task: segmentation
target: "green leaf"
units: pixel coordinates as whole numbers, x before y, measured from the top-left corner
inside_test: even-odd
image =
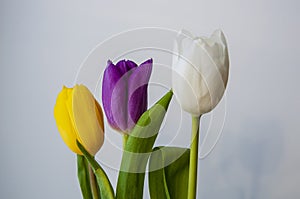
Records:
[[[77,173],[79,182],[81,189],[82,195],[84,199],[91,199],[92,197],[92,193],[90,184],[89,169],[88,162],[85,158],[85,157],[81,155],[77,155]]]
[[[93,170],[96,177],[97,182],[100,189],[100,192],[101,198],[106,199],[113,199],[115,198],[113,189],[111,184],[106,174],[102,168],[97,162],[92,155],[90,155],[82,145],[77,140],[77,145],[81,151],[84,155],[84,156],[87,160],[91,166]]]
[[[136,125],[133,129],[129,136],[123,153],[121,165],[118,179],[116,195],[118,199],[142,199],[143,195],[144,180],[146,167],[148,159],[152,151],[152,148],[155,141],[161,125],[173,94],[171,90],[163,96],[160,100],[141,116]]]
[[[173,147],[156,147],[151,155],[149,162],[149,190],[151,199],[180,199],[187,198],[188,189],[189,167],[189,149]]]
[[[100,188],[98,185],[97,180],[97,178],[94,172],[91,167],[92,166],[89,166],[90,180],[91,187],[93,198],[94,199],[101,199],[101,195]]]

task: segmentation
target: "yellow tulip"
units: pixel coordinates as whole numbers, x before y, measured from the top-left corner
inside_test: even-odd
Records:
[[[68,147],[74,152],[82,156],[82,153],[78,147],[77,148],[76,139],[80,142],[91,155],[95,155],[103,144],[104,138],[104,130],[103,115],[101,107],[88,89],[88,88],[83,85],[77,85],[72,88],[67,88],[64,86],[62,90],[59,94],[54,108],[54,115],[59,132],[63,140]]]

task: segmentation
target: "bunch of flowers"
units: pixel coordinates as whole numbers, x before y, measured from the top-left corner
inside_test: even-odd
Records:
[[[70,149],[77,154],[78,176],[83,198],[88,199],[114,199],[141,199],[143,195],[144,181],[147,165],[149,169],[149,189],[150,197],[154,199],[172,198],[179,199],[196,199],[199,132],[200,117],[204,114],[210,112],[220,101],[224,93],[227,84],[229,69],[229,61],[227,45],[224,35],[220,30],[215,31],[210,38],[196,37],[184,30],[177,35],[175,42],[172,69],[172,88],[150,108],[147,107],[148,85],[154,61],[150,59],[139,65],[129,60],[122,60],[115,64],[109,61],[103,75],[102,90],[102,106],[109,125],[123,136],[123,153],[116,190],[113,188],[105,172],[94,157],[104,143],[104,116],[101,106],[85,85],[76,85],[72,88],[63,87],[57,98],[54,110],[54,115],[59,132],[63,140]],[[173,92],[182,109],[192,114],[192,129],[191,144],[189,149],[167,146],[153,147],[173,95]],[[174,161],[167,163],[171,159],[178,154],[181,155]]]

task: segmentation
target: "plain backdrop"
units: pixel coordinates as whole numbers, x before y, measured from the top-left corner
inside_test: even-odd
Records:
[[[57,95],[63,85],[73,86],[80,65],[94,47],[111,36],[130,29],[145,27],[158,27],[176,30],[185,28],[197,35],[209,35],[213,30],[220,28],[225,32],[228,42],[231,62],[229,84],[222,104],[226,106],[226,115],[220,139],[213,151],[205,158],[200,160],[198,188],[198,198],[255,199],[298,199],[300,195],[299,115],[300,109],[299,77],[300,72],[299,65],[300,5],[298,0],[259,0],[245,1],[241,0],[181,1],[94,1],[85,1],[75,0],[57,1],[29,0],[25,1],[0,0],[0,88],[1,92],[0,115],[0,197],[5,199],[26,198],[34,199],[43,198],[82,198],[76,176],[76,156],[65,146],[58,133],[53,115],[53,109]],[[104,148],[97,156],[98,160],[119,155]],[[115,187],[118,170],[104,166]],[[109,141],[114,138],[116,143],[121,143],[121,136],[108,130],[106,135]],[[153,103],[162,94],[153,92],[149,102]],[[184,125],[188,129],[190,120],[187,114],[183,113]],[[183,143],[188,144],[189,132],[178,132],[183,134]],[[207,128],[210,114],[203,118],[203,129]],[[160,136],[157,144],[165,144],[167,137]],[[178,105],[174,99],[171,106],[178,111]],[[176,120],[175,115],[169,114],[168,118]],[[100,60],[99,64],[105,66],[106,60]],[[145,185],[145,199],[149,190]]]

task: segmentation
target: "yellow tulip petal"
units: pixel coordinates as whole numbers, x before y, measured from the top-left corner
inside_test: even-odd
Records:
[[[82,144],[87,150],[87,151],[93,155],[95,155],[103,144],[103,123],[99,122],[99,120],[101,113],[99,113],[97,106],[95,103],[95,99],[91,93],[85,86],[81,85],[76,85],[73,90],[73,101],[72,105],[73,109],[74,126],[76,130],[77,136]]]
[[[77,136],[70,118],[68,109],[66,105],[66,101],[70,98],[69,93],[72,92],[72,89],[64,87],[63,87],[62,91],[58,95],[54,109],[54,115],[59,132],[63,140],[68,147],[74,152],[78,154],[82,154],[76,144],[76,140]]]
[[[104,134],[104,126],[103,113],[102,109],[99,104],[96,100],[94,100],[95,102],[96,108],[95,106],[96,110],[97,118],[100,125],[101,128],[102,126],[102,130]]]
[[[95,100],[95,105],[98,122],[101,128],[102,134],[101,132],[101,136],[100,143],[99,141],[100,146],[102,146],[104,141],[104,131],[105,133],[104,126],[103,113],[102,109],[99,104],[95,99],[94,102]]]

